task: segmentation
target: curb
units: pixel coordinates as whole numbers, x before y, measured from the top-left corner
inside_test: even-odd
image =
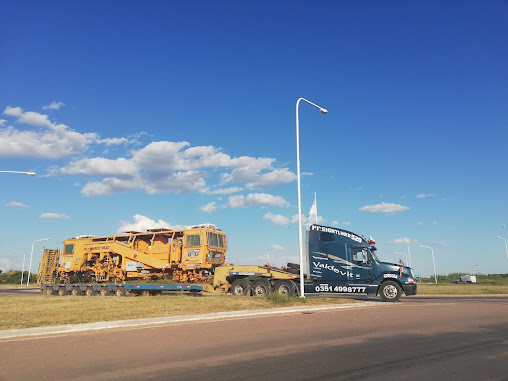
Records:
[[[236,318],[246,318],[270,315],[311,312],[344,309],[360,308],[386,305],[374,302],[364,302],[359,303],[340,305],[333,305],[286,307],[263,310],[253,310],[231,311],[206,314],[196,315],[184,315],[162,318],[150,318],[101,322],[43,327],[38,327],[23,329],[0,330],[0,340],[23,337],[62,334],[93,330],[97,330],[121,328],[146,327],[170,324],[175,323],[182,323],[213,320],[221,319],[222,320]]]

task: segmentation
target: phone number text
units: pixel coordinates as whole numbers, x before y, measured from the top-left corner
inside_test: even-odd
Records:
[[[366,288],[368,287],[356,286],[340,286],[322,285],[319,285],[315,286],[315,291],[318,292],[324,292],[345,293],[366,293]]]

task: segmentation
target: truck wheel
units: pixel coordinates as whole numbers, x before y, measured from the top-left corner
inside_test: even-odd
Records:
[[[100,295],[105,297],[106,296],[110,296],[111,294],[111,290],[107,287],[102,287],[100,290]]]
[[[265,279],[261,280],[259,280],[254,283],[252,287],[252,295],[255,296],[267,296],[272,290],[271,286],[269,281]]]
[[[43,295],[54,295],[54,291],[52,287],[45,287],[43,290]]]
[[[299,271],[300,267],[300,265],[295,263],[287,263],[287,268],[291,268],[295,269]]]
[[[231,293],[236,296],[250,296],[251,290],[251,285],[249,281],[245,279],[236,279],[232,284],[231,289]]]
[[[126,295],[126,292],[124,288],[123,287],[119,287],[114,290],[116,296],[121,297]]]
[[[379,294],[384,302],[395,302],[399,301],[402,292],[401,288],[398,283],[397,283],[393,281],[387,281],[382,284],[381,285],[379,289]]]
[[[82,292],[80,288],[78,287],[72,287],[71,291],[71,295],[74,296],[81,296],[82,294]]]
[[[86,287],[85,290],[85,296],[95,296],[95,291],[93,287]]]
[[[67,296],[68,294],[68,290],[64,287],[59,287],[58,291],[58,295],[61,296]]]
[[[279,294],[290,296],[295,296],[297,292],[297,288],[295,283],[293,281],[289,280],[280,280],[275,282],[274,288],[274,292],[278,293]]]

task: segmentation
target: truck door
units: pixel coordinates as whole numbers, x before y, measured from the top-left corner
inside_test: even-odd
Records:
[[[351,250],[353,267],[352,270],[352,281],[357,282],[367,282],[372,278],[373,274],[373,259],[370,253],[368,248],[364,247],[352,247]]]

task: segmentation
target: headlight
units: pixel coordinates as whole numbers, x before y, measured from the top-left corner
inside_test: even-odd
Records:
[[[415,282],[413,278],[412,277],[408,277],[408,282],[410,283],[414,283]]]

